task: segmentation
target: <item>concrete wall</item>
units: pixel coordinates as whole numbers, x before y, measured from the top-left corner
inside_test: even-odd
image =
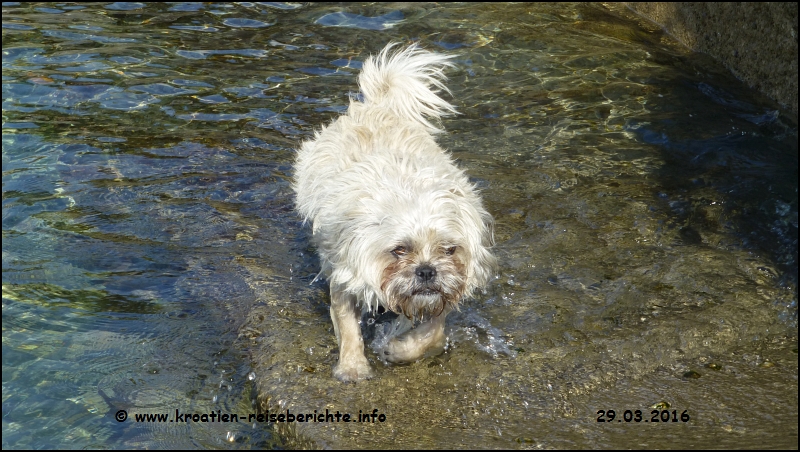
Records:
[[[707,53],[721,62],[738,77],[754,88],[779,102],[796,115],[798,110],[798,3],[722,3],[656,2],[650,3],[629,2],[624,3],[635,12],[660,25],[676,38],[695,51]]]

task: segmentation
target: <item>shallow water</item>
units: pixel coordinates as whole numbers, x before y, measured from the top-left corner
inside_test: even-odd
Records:
[[[310,5],[275,3],[200,4],[3,4],[3,448],[365,447],[592,448],[766,447],[797,448],[797,120],[743,85],[710,59],[690,53],[629,13],[597,4],[557,5]],[[307,234],[294,213],[289,183],[295,146],[345,108],[362,60],[391,41],[419,40],[427,48],[459,54],[448,84],[461,115],[444,121],[449,134],[440,139],[480,187],[495,220],[500,275],[482,295],[448,318],[448,352],[405,367],[376,364],[379,378],[356,386],[337,383],[329,374],[337,356],[324,281],[309,285],[320,268]],[[134,422],[135,413],[253,413],[259,408],[272,411],[382,413],[385,423]],[[113,418],[122,409],[131,416],[122,423]],[[667,409],[670,422],[653,423]]]

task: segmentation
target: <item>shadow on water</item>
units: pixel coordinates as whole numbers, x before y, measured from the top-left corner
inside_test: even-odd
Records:
[[[119,4],[4,4],[3,45],[3,448],[44,447],[598,448],[797,447],[797,119],[750,90],[711,60],[688,52],[623,9],[595,4],[450,4]],[[337,358],[325,281],[312,282],[320,267],[307,231],[294,212],[290,185],[294,147],[345,109],[363,59],[391,41],[420,40],[425,48],[458,54],[448,84],[461,115],[446,120],[442,142],[479,186],[495,222],[500,276],[447,320],[447,352],[407,366],[385,366],[369,351],[378,378],[357,385],[337,383],[330,375]],[[115,414],[171,413],[181,412],[384,414],[383,421],[357,422],[116,422]],[[365,321],[366,337],[373,337],[385,318]]]
[[[672,138],[655,122],[636,131],[641,141],[662,148],[666,165],[660,173],[662,191],[658,195],[675,216],[674,225],[680,228],[682,241],[700,243],[706,240],[699,231],[708,231],[713,239],[716,232],[721,229],[734,230],[740,242],[729,244],[752,250],[756,253],[765,252],[780,268],[780,272],[766,268],[761,270],[773,276],[784,275],[785,283],[795,286],[797,282],[797,173],[794,169],[797,165],[797,137],[788,118],[779,116],[778,110],[763,110],[742,102],[731,104],[726,93],[700,82],[690,84],[688,89],[709,97],[708,109],[700,114],[719,117],[718,104],[726,107],[728,122],[705,129],[703,138],[678,137]],[[764,143],[764,137],[770,137],[769,142]],[[730,124],[738,119],[738,124]]]
[[[797,127],[797,117],[759,94],[745,87],[726,70],[705,55],[672,53],[653,43],[653,37],[660,35],[657,29],[647,38],[633,28],[628,34],[644,44],[654,62],[672,67],[673,75],[670,81],[634,73],[628,74],[627,80],[645,85],[659,85],[659,92],[670,94],[669,99],[648,99],[647,114],[626,123],[624,128],[634,134],[639,142],[651,145],[661,153],[664,164],[655,174],[659,179],[657,196],[664,201],[661,207],[675,215],[670,226],[679,228],[682,241],[689,243],[714,242],[714,233],[721,229],[734,232],[740,242],[730,245],[767,253],[781,271],[763,269],[772,276],[781,274],[787,284],[795,286],[797,282]],[[587,16],[601,23],[620,24],[619,17],[586,8]],[[706,239],[700,231],[708,231]]]

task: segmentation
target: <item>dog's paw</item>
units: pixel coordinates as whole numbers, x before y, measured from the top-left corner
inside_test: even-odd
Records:
[[[356,382],[362,380],[373,378],[375,374],[368,362],[365,359],[362,361],[346,363],[348,362],[341,362],[334,367],[333,374],[334,377],[343,382]]]
[[[413,334],[407,334],[399,337],[391,339],[379,352],[382,359],[390,363],[398,364],[414,362],[421,359],[438,355],[444,351],[444,337],[431,339],[427,336],[421,338]]]
[[[403,337],[402,339],[394,338],[389,341],[380,352],[383,359],[391,363],[399,364],[412,362],[417,360],[423,356],[425,350],[420,348],[416,341],[409,337]]]

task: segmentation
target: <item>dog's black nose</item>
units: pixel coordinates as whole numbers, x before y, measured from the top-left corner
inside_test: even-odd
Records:
[[[432,282],[436,275],[436,269],[431,266],[426,264],[421,266],[416,269],[416,275],[424,282]]]

